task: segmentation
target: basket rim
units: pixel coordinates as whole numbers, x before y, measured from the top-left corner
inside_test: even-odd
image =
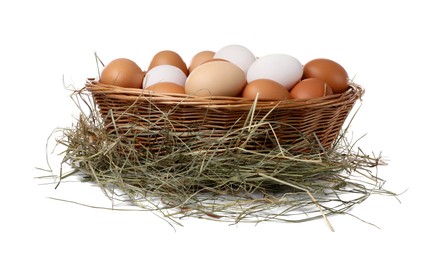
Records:
[[[145,89],[126,88],[118,86],[100,83],[97,79],[88,79],[85,85],[85,89],[89,91],[94,95],[104,95],[108,98],[130,101],[138,101],[159,102],[163,104],[167,103],[171,105],[177,103],[187,105],[209,106],[226,107],[228,108],[249,107],[255,104],[255,100],[248,99],[241,97],[215,96],[198,96],[186,94],[168,93],[162,93],[152,92]],[[340,94],[335,94],[317,98],[296,100],[294,99],[288,99],[280,101],[275,101],[257,100],[257,108],[272,108],[276,106],[280,108],[285,107],[305,107],[324,106],[342,103],[351,103],[358,99],[361,99],[364,94],[365,90],[361,85],[351,82],[348,90]]]

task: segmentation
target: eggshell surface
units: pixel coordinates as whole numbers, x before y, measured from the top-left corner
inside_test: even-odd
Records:
[[[345,69],[341,65],[334,61],[327,59],[320,58],[312,60],[305,64],[304,68],[303,79],[312,78],[317,78],[329,84],[331,87],[334,93],[342,93],[346,91],[349,87],[349,80],[348,75]]]
[[[246,73],[251,64],[255,61],[256,58],[254,54],[247,48],[243,46],[239,45],[229,45],[222,48],[215,53],[214,58],[227,60],[228,61],[238,66],[239,67]]]
[[[170,93],[185,94],[184,87],[175,83],[171,82],[160,82],[153,85],[149,86],[146,90],[159,93]]]
[[[124,58],[120,58],[112,61],[104,67],[101,73],[99,81],[104,84],[114,85],[117,86],[129,88],[142,88],[142,83],[144,74],[140,67],[133,61],[129,59]]]
[[[177,67],[187,76],[188,74],[188,69],[186,64],[182,58],[179,54],[173,51],[169,50],[164,50],[155,54],[152,59],[149,65],[148,70],[150,70],[155,67],[161,65],[171,65]]]
[[[160,65],[153,68],[147,72],[144,78],[143,83],[143,88],[147,88],[150,86],[160,82],[172,82],[182,86],[184,86],[187,77],[186,76],[180,69],[174,66],[170,65]]]
[[[191,73],[190,73],[186,81],[185,87],[185,91],[187,94],[199,96],[227,96],[234,97],[239,95],[246,84],[245,74],[238,66],[226,61],[210,61],[199,66]]]
[[[192,59],[188,69],[189,73],[190,73],[198,66],[206,61],[211,59],[214,57],[215,53],[215,52],[207,50],[205,51],[201,51],[194,55]]]
[[[257,79],[246,85],[242,93],[242,97],[254,100],[258,95],[258,100],[284,100],[289,98],[289,92],[280,84],[272,80],[266,79]]]
[[[279,83],[289,90],[301,79],[303,72],[303,66],[300,61],[293,57],[289,55],[283,54],[270,54],[259,58],[252,63],[247,72],[247,80],[249,83],[255,80],[260,79],[268,79],[273,80]]]
[[[291,89],[290,93],[290,97],[293,99],[308,99],[321,97],[334,94],[331,88],[328,84],[321,80],[316,78],[309,78],[303,80],[298,83]]]
[[[211,59],[210,59],[203,61],[200,65],[211,62],[216,61],[221,61],[230,62],[224,59],[218,58],[213,58]]]

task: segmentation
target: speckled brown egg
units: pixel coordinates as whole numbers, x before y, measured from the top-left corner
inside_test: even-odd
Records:
[[[100,80],[101,83],[106,84],[129,88],[142,88],[142,84],[144,76],[144,73],[138,65],[133,61],[129,59],[124,58],[120,58],[112,61],[106,65],[101,73]]]
[[[148,70],[160,65],[171,65],[177,67],[183,71],[183,72],[187,77],[188,73],[189,75],[187,65],[179,54],[173,51],[169,50],[165,50],[159,52],[154,55],[149,65]]]
[[[258,95],[258,100],[284,100],[289,98],[289,94],[288,90],[279,83],[275,81],[267,79],[257,79],[247,84],[244,89],[242,93],[242,97],[254,100]]]
[[[197,66],[208,60],[213,59],[213,57],[215,54],[215,52],[207,50],[205,51],[203,51],[199,52],[195,55],[193,57],[190,64],[188,70],[190,74]]]
[[[317,78],[329,84],[331,87],[334,93],[342,93],[346,91],[349,87],[349,78],[347,73],[345,69],[341,65],[334,61],[327,59],[320,58],[312,60],[305,64],[302,79],[313,78]]]
[[[290,98],[295,99],[309,99],[321,97],[334,94],[331,88],[328,84],[321,80],[316,78],[309,78],[301,81],[296,84],[291,90],[289,94]]]

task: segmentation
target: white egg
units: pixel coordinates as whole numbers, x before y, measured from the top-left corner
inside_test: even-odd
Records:
[[[155,67],[154,67],[150,70],[147,73],[144,78],[143,83],[143,87],[144,89],[157,83],[164,82],[172,82],[184,87],[187,77],[183,71],[177,67],[176,66],[168,65],[160,65]]]
[[[247,72],[247,80],[249,83],[257,79],[269,79],[277,82],[284,86],[288,91],[301,79],[303,72],[303,66],[299,60],[289,55],[283,54],[271,54],[259,58],[252,63]]]
[[[229,45],[222,48],[216,52],[213,58],[222,59],[226,60],[236,65],[240,68],[245,72],[247,72],[247,71],[250,66],[256,59],[255,55],[247,48],[243,46],[239,45]]]

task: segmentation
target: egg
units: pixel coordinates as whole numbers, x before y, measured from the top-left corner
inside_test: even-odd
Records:
[[[209,59],[204,61],[199,65],[214,61],[223,61],[230,62],[224,59],[218,58],[211,58],[213,59]]]
[[[169,50],[164,50],[155,54],[152,59],[149,65],[148,70],[160,65],[171,65],[177,67],[182,70],[187,77],[188,73],[188,69],[186,64],[182,58],[179,54],[173,51]]]
[[[148,88],[148,87],[160,82],[172,82],[182,86],[184,86],[185,82],[187,78],[185,74],[178,68],[174,66],[170,65],[159,65],[155,67],[154,67],[147,72],[144,78],[143,83],[143,88]]]
[[[345,69],[341,65],[336,62],[329,59],[320,58],[312,60],[305,64],[304,68],[303,79],[312,78],[317,78],[322,80],[330,85],[334,93],[342,93],[346,91],[349,87],[349,78],[347,73]]]
[[[188,70],[189,74],[190,73],[198,66],[208,60],[211,60],[215,54],[215,52],[207,50],[206,51],[202,51],[197,53],[197,54],[192,57]]]
[[[227,61],[223,61],[211,61],[198,66],[189,75],[186,81],[185,88],[185,92],[188,94],[198,96],[227,96],[234,97],[239,95],[246,84],[246,80],[245,73],[237,66]]]
[[[251,82],[246,85],[242,93],[242,97],[254,100],[258,94],[258,100],[284,100],[289,98],[289,93],[287,89],[277,82],[267,79],[259,79]]]
[[[213,58],[223,59],[228,61],[236,65],[240,68],[246,73],[251,64],[255,61],[256,58],[254,54],[247,48],[243,46],[239,45],[227,45],[222,48],[216,52]]]
[[[285,54],[270,54],[259,58],[252,63],[247,72],[247,81],[251,82],[258,79],[269,79],[277,82],[284,86],[288,91],[301,79],[303,72],[303,66],[298,59],[289,55]]]
[[[114,85],[117,86],[129,88],[142,88],[142,82],[144,77],[144,73],[140,67],[133,61],[129,59],[123,58],[119,58],[112,61],[103,68],[99,81],[104,84]]]
[[[325,82],[319,79],[315,78],[309,78],[301,81],[296,84],[291,90],[289,94],[292,99],[309,99],[321,97],[334,94],[330,86]]]
[[[185,94],[184,87],[175,83],[171,82],[160,82],[153,85],[149,86],[146,90],[153,92],[162,93],[168,93]]]

